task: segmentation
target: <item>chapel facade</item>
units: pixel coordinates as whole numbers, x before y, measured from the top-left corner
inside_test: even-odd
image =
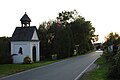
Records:
[[[33,62],[37,62],[40,61],[40,49],[39,51],[40,47],[40,41],[38,35],[36,26],[30,26],[31,19],[30,19],[26,13],[25,13],[21,19],[20,18],[21,24],[21,26],[20,27],[16,27],[16,28],[12,36],[11,41],[11,54],[13,59],[13,63],[22,63],[24,62],[24,58],[26,57],[30,57]]]

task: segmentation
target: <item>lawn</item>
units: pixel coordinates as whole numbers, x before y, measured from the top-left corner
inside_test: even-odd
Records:
[[[23,71],[34,68],[46,65],[53,63],[58,61],[59,60],[55,60],[53,61],[44,61],[39,63],[25,64],[6,64],[0,65],[0,77],[5,76],[19,72]]]
[[[100,57],[95,63],[99,65],[100,66],[96,69],[94,69],[94,70],[87,73],[82,77],[83,78],[79,80],[107,80],[107,75],[109,64],[108,65],[103,57]]]

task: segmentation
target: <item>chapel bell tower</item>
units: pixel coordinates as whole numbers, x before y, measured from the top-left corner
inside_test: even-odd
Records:
[[[30,24],[31,20],[26,13],[25,11],[25,13],[21,19],[20,18],[21,24],[21,26],[24,27],[30,27]]]

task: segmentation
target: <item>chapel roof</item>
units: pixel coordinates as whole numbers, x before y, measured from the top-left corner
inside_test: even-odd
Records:
[[[30,26],[30,27],[16,27],[15,31],[14,32],[12,36],[11,41],[35,41],[35,40],[32,40],[32,36],[33,36],[34,32],[36,30],[37,33],[37,29],[36,29],[36,26]],[[38,36],[38,35],[37,35]],[[37,40],[36,41],[37,41]]]

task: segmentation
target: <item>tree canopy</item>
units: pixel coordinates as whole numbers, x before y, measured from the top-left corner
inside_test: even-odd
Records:
[[[74,55],[74,51],[77,50],[77,54],[85,53],[86,52],[92,49],[93,49],[92,41],[93,43],[93,41],[97,41],[99,36],[94,34],[95,30],[95,29],[92,25],[91,21],[86,21],[84,17],[80,16],[76,10],[72,10],[74,11],[63,11],[57,15],[56,20],[52,21],[45,22],[42,24],[40,24],[39,29],[38,28],[40,35],[41,41],[42,51],[40,51],[44,54],[41,54],[45,56],[46,53],[46,57],[49,57],[54,54],[57,54],[58,58],[62,58],[67,57]],[[78,45],[77,47],[75,46]]]

